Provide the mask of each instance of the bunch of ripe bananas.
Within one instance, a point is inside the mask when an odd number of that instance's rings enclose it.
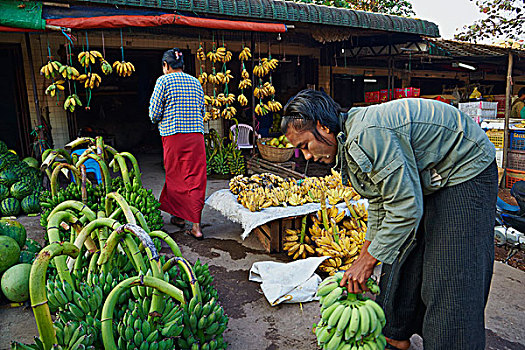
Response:
[[[131,76],[132,73],[135,72],[135,68],[133,64],[131,62],[119,61],[115,61],[112,66],[116,71],[119,76],[123,77],[127,77]]]
[[[111,74],[113,71],[113,69],[110,63],[104,59],[102,59],[100,63],[101,69],[104,74],[107,75]]]
[[[273,100],[271,100],[267,102],[266,106],[269,111],[276,112],[280,111],[282,109],[282,105],[277,101]]]
[[[254,96],[261,99],[265,97],[271,96],[275,94],[275,87],[268,82],[265,82],[262,86],[254,88]]]
[[[251,87],[252,85],[251,79],[244,79],[240,81],[238,87],[240,88],[238,89],[243,89]]]
[[[248,47],[244,47],[240,53],[239,55],[239,59],[242,61],[246,61],[250,58],[252,57],[250,48]]]
[[[59,73],[61,74],[64,79],[75,80],[80,74],[77,69],[71,66],[66,65],[62,65],[59,69]]]
[[[230,61],[232,57],[232,55],[231,51],[229,51],[224,47],[220,47],[213,51],[213,50],[207,53],[206,57],[211,61],[214,63],[217,62],[221,62],[225,63]]]
[[[97,59],[99,59],[103,60],[103,58],[102,54],[98,51],[93,50],[91,51],[86,51],[80,52],[78,56],[78,60],[82,66],[87,68],[90,64],[94,64]]]
[[[293,229],[286,229],[285,232],[283,248],[287,253],[290,256],[295,260],[299,258],[305,259],[306,257],[315,255],[315,250],[313,246],[310,237],[306,233],[306,224],[307,216],[303,216],[302,222],[301,229],[291,230]]]
[[[214,107],[205,113],[204,120],[205,121],[213,120],[218,119],[221,117],[221,113],[220,109]]]
[[[263,116],[270,112],[269,111],[267,107],[264,103],[260,103],[256,105],[255,109],[255,113],[260,116]]]
[[[223,93],[221,93],[217,95],[217,99],[221,102],[221,105],[231,104],[235,102],[235,95],[230,93],[227,96]]]
[[[62,66],[61,62],[56,61],[52,61],[50,60],[49,62],[41,67],[40,74],[44,75],[46,79],[50,79],[55,77],[54,76],[55,72],[60,74],[60,69]]]
[[[240,105],[242,106],[246,106],[248,104],[248,100],[244,94],[239,94],[241,95],[238,95],[237,99]]]
[[[85,85],[83,86],[87,89],[88,88],[92,89],[98,87],[100,87],[99,86],[101,82],[101,77],[96,73],[90,73],[86,74],[82,74],[76,79]]]
[[[345,288],[338,286],[344,274],[340,272],[327,278],[319,285],[317,294],[320,298],[321,310],[321,321],[314,326],[319,346],[327,350],[334,350],[338,349],[351,350],[365,349],[369,350],[384,349],[387,341],[381,331],[386,323],[384,311],[377,303],[361,294],[345,294]],[[373,294],[379,294],[379,288],[373,280],[369,279],[366,284]]]
[[[198,77],[197,79],[198,79],[201,84],[201,85],[205,85],[207,83],[208,79],[208,74],[205,72],[201,72]]]
[[[259,77],[263,77],[268,74],[273,70],[277,68],[278,64],[278,60],[274,59],[262,58],[259,63],[259,64],[254,67],[253,71],[254,75],[258,76]]]
[[[203,45],[200,45],[196,52],[196,56],[198,60],[203,62],[206,61],[206,55],[202,46]]]
[[[219,99],[218,98],[207,95],[204,96],[204,101],[206,106],[219,107],[223,106],[222,105],[222,101]]]
[[[221,113],[221,117],[225,119],[230,119],[234,117],[236,115],[237,111],[235,107],[229,106],[227,107],[225,107]]]
[[[49,95],[53,97],[56,95],[57,89],[58,91],[62,91],[65,89],[63,85],[65,82],[64,80],[60,80],[51,84],[46,88],[45,93],[47,95]]]
[[[69,96],[68,96],[65,101],[64,104],[64,110],[69,110],[70,112],[74,112],[76,106],[82,106],[82,104],[78,95],[74,94],[73,94]]]
[[[236,176],[231,179],[229,183],[229,189],[234,195],[238,195],[242,191],[259,187],[279,187],[285,180],[281,177],[274,174],[268,173],[264,173],[262,174],[256,174],[248,177],[241,175]]]

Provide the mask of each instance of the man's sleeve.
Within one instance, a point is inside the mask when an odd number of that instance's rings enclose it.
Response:
[[[399,138],[389,129],[373,127],[365,130],[353,150],[361,150],[371,163],[371,170],[366,173],[381,195],[380,199],[371,201],[371,218],[370,231],[366,236],[372,238],[368,251],[375,259],[389,264],[393,262],[397,256],[402,245],[419,224],[423,211],[423,198],[419,175],[413,156],[404,154],[410,145],[406,145],[403,149]]]
[[[153,124],[161,121],[163,116],[164,108],[164,103],[165,99],[164,94],[164,81],[159,78],[156,83],[153,93],[150,100],[149,112],[149,116]]]

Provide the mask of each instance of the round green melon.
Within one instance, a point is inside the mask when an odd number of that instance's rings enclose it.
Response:
[[[8,187],[4,185],[0,184],[0,201],[5,199],[9,197],[10,192]]]
[[[18,244],[20,249],[22,249],[26,243],[26,239],[27,235],[25,227],[17,221],[9,219],[0,219],[0,236],[7,236],[13,238]]]
[[[32,193],[32,188],[25,182],[19,181],[10,186],[10,192],[12,196],[13,197],[19,200],[21,200]]]
[[[18,180],[17,176],[15,172],[9,169],[5,169],[0,172],[0,184],[2,184],[9,187],[13,184]]]
[[[28,238],[26,241],[26,250],[33,253],[39,253],[42,248],[41,244],[38,242],[32,239]]]
[[[10,197],[0,202],[0,210],[3,216],[17,216],[20,212],[21,209],[20,202],[15,198]]]
[[[22,160],[22,161],[29,165],[30,167],[39,169],[39,164],[38,160],[32,157],[27,157]]]
[[[20,249],[18,244],[13,238],[6,236],[0,236],[0,274],[2,273],[18,262],[20,254]]]
[[[40,211],[40,206],[39,195],[37,194],[31,194],[33,195],[26,196],[21,202],[21,207],[24,213],[29,214],[35,213],[39,213]]]
[[[7,152],[8,148],[6,144],[2,141],[0,139],[0,154],[3,154]]]
[[[21,251],[19,261],[19,263],[23,263],[32,264],[36,257],[36,254],[30,251],[24,250],[25,251]]]
[[[10,301],[15,302],[23,302],[29,300],[29,280],[32,264],[23,263],[14,266],[8,269],[3,275],[1,279],[1,289],[4,294]]]

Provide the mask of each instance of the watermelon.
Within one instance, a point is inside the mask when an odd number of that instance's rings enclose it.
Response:
[[[2,141],[0,139],[0,154],[3,154],[7,152],[8,148],[6,144]]]
[[[2,273],[18,262],[20,254],[20,249],[17,243],[13,238],[6,236],[0,236],[0,274]]]
[[[37,194],[33,194],[26,196],[21,202],[21,207],[23,212],[27,214],[38,213],[40,212],[40,206],[39,195]]]
[[[0,184],[0,201],[5,199],[9,196],[10,192],[8,187],[4,185]]]
[[[1,212],[3,216],[17,216],[20,212],[21,209],[20,202],[15,198],[10,197],[0,202],[0,212]]]
[[[17,181],[17,177],[16,173],[9,169],[5,169],[0,172],[0,184],[2,184],[9,187],[14,183]]]
[[[19,263],[23,263],[32,264],[36,258],[36,256],[37,254],[30,251],[24,250],[25,251],[21,251],[19,261]]]
[[[32,189],[27,183],[20,181],[18,181],[11,185],[10,192],[12,196],[13,197],[19,200],[21,200],[32,193]]]
[[[26,250],[33,253],[39,253],[42,248],[42,246],[36,241],[32,239],[28,238],[26,241]]]
[[[22,162],[24,162],[30,166],[30,167],[38,169],[39,168],[39,164],[38,160],[32,157],[27,157],[23,159]]]
[[[25,263],[16,265],[7,270],[3,275],[1,279],[1,289],[4,294],[10,301],[15,302],[23,302],[29,300],[29,279],[32,265]]]
[[[0,236],[7,236],[13,238],[18,244],[20,249],[22,249],[26,243],[27,234],[25,228],[22,224],[17,221],[9,219],[0,219]]]

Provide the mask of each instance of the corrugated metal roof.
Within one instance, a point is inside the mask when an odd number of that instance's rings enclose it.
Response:
[[[318,5],[278,0],[155,0],[77,0],[83,2],[135,6],[189,12],[199,15],[219,15],[286,22],[299,22],[367,29],[423,35],[430,37],[439,37],[438,25],[429,21],[382,14]]]
[[[434,55],[456,57],[494,57],[507,56],[510,48],[505,48],[500,46],[483,44],[476,44],[451,40],[427,38],[429,44],[428,53]],[[525,56],[525,50],[517,49],[510,49],[515,54],[521,56]]]

